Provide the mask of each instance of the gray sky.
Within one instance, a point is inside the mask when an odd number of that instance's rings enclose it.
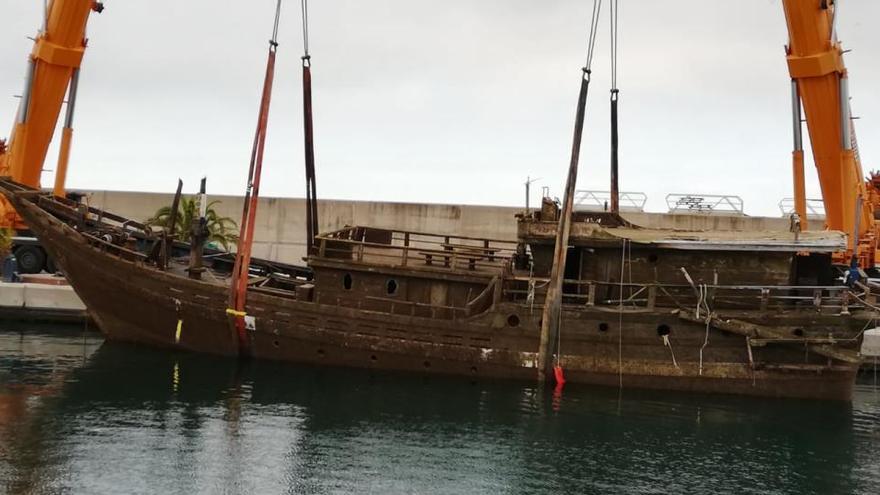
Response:
[[[572,124],[592,2],[588,0],[313,0],[310,5],[318,191],[323,198],[522,205],[525,176],[544,177],[540,183],[560,195],[569,157]],[[179,175],[191,192],[202,175],[208,175],[209,193],[243,194],[275,1],[107,0],[105,13],[90,18],[88,50],[83,64],[68,185],[72,188],[171,191]],[[621,0],[618,80],[620,88],[621,189],[648,193],[650,210],[665,211],[665,195],[676,191],[741,195],[747,213],[778,215],[777,201],[791,195],[789,80],[783,50],[787,35],[780,0]],[[304,195],[300,60],[302,42],[298,1],[286,0],[282,16],[275,89],[269,124],[262,194],[272,196]],[[880,125],[879,1],[843,0],[838,35],[851,51],[846,56],[865,172],[877,162]],[[43,12],[41,0],[2,0],[0,68],[0,137],[11,128],[23,80],[26,57]],[[605,10],[598,39],[578,188],[607,190],[609,150],[608,16]],[[808,164],[807,197],[820,197],[814,167]],[[57,138],[45,167],[55,169]],[[53,173],[46,171],[43,184],[51,184]]]

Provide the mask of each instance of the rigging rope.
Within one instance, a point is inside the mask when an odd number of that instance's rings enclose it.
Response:
[[[594,0],[591,18],[590,35],[589,33],[587,56],[586,62],[584,67],[584,71],[589,74],[590,73],[596,39],[598,32],[598,27],[602,2],[602,0]]]
[[[273,49],[278,46],[277,39],[279,27],[280,16],[281,4],[281,0],[277,0],[275,17],[274,21],[272,37],[270,41],[270,45]]]
[[[611,34],[610,38],[611,42],[611,78],[612,92],[617,92],[617,64],[618,42],[618,0],[610,0],[610,4],[609,8],[611,25]]]
[[[307,60],[309,56],[309,41],[308,18],[308,0],[301,0],[302,26],[303,36],[304,56]]]

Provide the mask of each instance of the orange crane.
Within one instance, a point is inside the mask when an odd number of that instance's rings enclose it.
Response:
[[[863,176],[850,108],[847,71],[843,59],[844,50],[837,38],[836,27],[839,2],[832,0],[782,0],[789,34],[789,43],[786,49],[789,72],[791,77],[794,139],[793,166],[795,209],[802,226],[806,226],[806,202],[804,180],[804,162],[801,105],[804,112],[826,212],[826,228],[845,232],[849,239],[846,253],[838,253],[837,260],[844,263],[855,259],[861,268],[872,268],[880,257],[878,251],[878,224],[875,220],[875,212],[880,212],[880,175],[866,180]]]
[[[88,18],[91,12],[101,12],[104,4],[91,0],[52,0],[46,7],[43,26],[34,41],[34,46],[28,61],[25,84],[13,130],[8,142],[0,139],[0,174],[30,187],[39,188],[43,166],[62,106],[66,94],[67,105],[53,193],[62,197],[65,193],[65,182],[73,129],[73,119],[79,70],[87,43],[85,32]],[[14,248],[19,261],[19,270],[26,273],[38,272],[45,267],[46,255],[36,241],[21,237]],[[27,228],[10,205],[4,199],[0,199],[0,228],[12,229],[19,233],[26,233]]]

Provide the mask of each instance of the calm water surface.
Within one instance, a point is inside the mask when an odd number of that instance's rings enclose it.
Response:
[[[94,333],[29,326],[21,332],[7,324],[0,328],[0,491],[7,493],[701,493],[880,493],[880,394],[869,382],[859,387],[853,404],[701,396],[568,386],[560,399],[539,390],[532,384],[514,382],[472,383],[468,380],[258,363],[241,365],[235,361],[106,344]]]

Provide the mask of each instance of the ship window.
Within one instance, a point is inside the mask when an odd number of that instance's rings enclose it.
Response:
[[[648,256],[648,261],[651,263],[657,263],[658,259],[658,255],[653,253]]]
[[[803,329],[799,328],[797,328],[793,330],[793,334],[798,337],[802,337],[804,336],[804,332]]]
[[[397,294],[398,288],[398,283],[393,279],[389,279],[386,283],[386,291],[388,295],[393,295]]]
[[[514,314],[512,314],[507,318],[507,322],[508,326],[513,327],[518,327],[520,323],[520,320],[518,316]]]
[[[657,328],[657,334],[662,337],[665,336],[670,335],[671,331],[671,329],[668,325],[664,324],[660,324]]]
[[[599,331],[603,332],[607,332],[609,330],[609,326],[608,323],[604,322],[601,322],[598,327]]]
[[[351,290],[352,288],[353,281],[352,277],[350,273],[346,273],[343,278],[343,285],[345,290]]]

